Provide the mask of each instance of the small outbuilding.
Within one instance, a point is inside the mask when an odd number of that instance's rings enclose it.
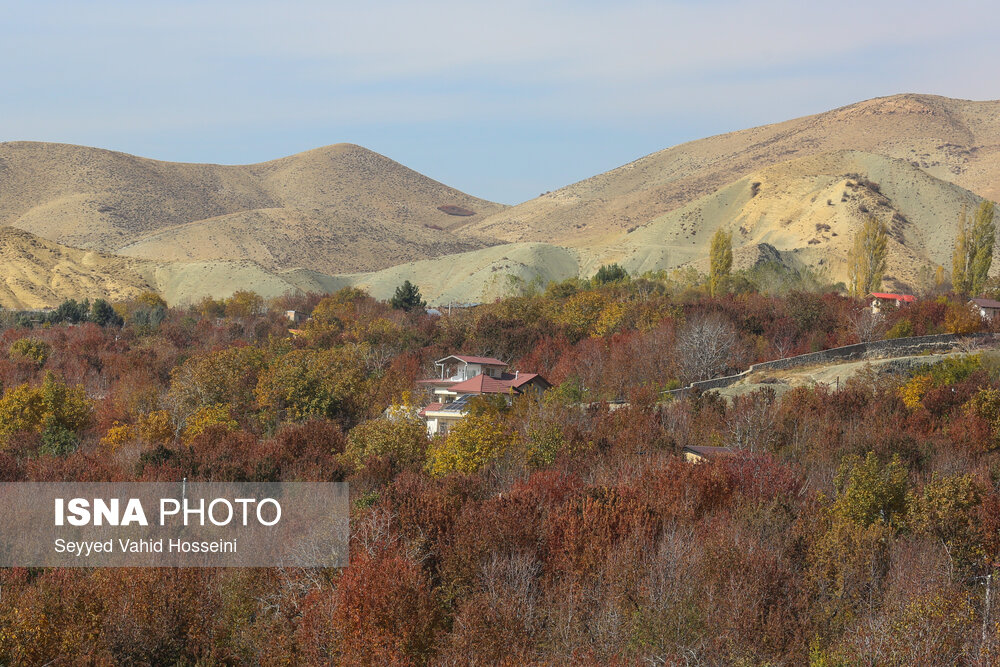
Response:
[[[1000,316],[1000,301],[986,298],[975,298],[970,300],[970,305],[973,306],[983,319],[990,322]]]
[[[885,307],[889,307],[898,308],[905,304],[913,303],[916,299],[913,295],[892,293],[873,293],[869,295],[871,299],[870,307],[873,314],[878,313]]]
[[[685,460],[690,463],[702,463],[736,455],[736,450],[729,447],[705,446],[687,446],[682,449],[682,454]]]

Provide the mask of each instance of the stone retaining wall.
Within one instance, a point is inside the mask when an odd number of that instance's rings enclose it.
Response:
[[[755,372],[765,370],[776,370],[840,361],[913,355],[929,351],[939,351],[951,349],[960,341],[969,339],[992,340],[994,335],[990,333],[977,333],[973,334],[946,334],[892,339],[861,343],[754,364],[745,371],[734,375],[695,382],[686,387],[663,392],[664,396],[679,397],[691,391],[702,391],[730,386]]]

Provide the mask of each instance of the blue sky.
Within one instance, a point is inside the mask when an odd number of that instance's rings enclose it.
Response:
[[[165,160],[230,163],[262,161],[337,142],[359,143],[470,194],[514,204],[669,146],[708,135],[783,120],[882,95],[915,91],[971,99],[1000,99],[999,57],[993,32],[1000,17],[1000,4],[978,0],[816,3],[763,0],[756,2],[456,2],[195,2],[11,2],[0,0],[0,140],[56,141],[98,146]]]

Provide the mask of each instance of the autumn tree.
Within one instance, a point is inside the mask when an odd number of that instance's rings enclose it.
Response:
[[[47,372],[41,386],[35,387],[25,384],[13,388],[5,392],[0,402],[0,436],[7,440],[14,434],[20,432],[34,432],[42,435],[43,445],[54,453],[66,453],[76,444],[76,433],[89,424],[93,417],[93,403],[82,388],[68,386],[57,378],[52,372]]]
[[[241,318],[248,318],[257,316],[263,314],[266,310],[264,304],[263,298],[254,292],[246,290],[238,290],[225,300],[225,312],[228,317]]]
[[[19,339],[10,345],[9,352],[11,359],[29,361],[39,366],[43,366],[51,353],[51,346],[43,340],[28,337]]]
[[[835,505],[835,512],[861,526],[868,526],[877,523],[893,526],[898,525],[905,516],[907,508],[907,471],[897,454],[883,466],[874,452],[869,452],[864,459],[854,456],[848,457],[841,466],[835,479],[838,495]]]
[[[849,288],[852,294],[857,297],[863,297],[879,288],[886,268],[887,246],[887,227],[875,217],[870,217],[855,235],[853,246],[848,255]]]
[[[422,461],[427,447],[427,436],[426,427],[420,419],[407,417],[373,419],[355,426],[348,435],[348,444],[345,452],[356,466],[362,467],[368,457],[389,457],[395,462],[404,466]]]
[[[992,263],[993,249],[995,243],[994,206],[992,202],[983,201],[977,209],[972,226],[968,228],[967,213],[964,205],[960,215],[953,259],[953,285],[957,293],[964,295],[976,295],[980,293],[986,281]]]
[[[709,379],[718,376],[726,369],[738,339],[737,332],[731,323],[719,314],[699,315],[693,317],[680,328],[677,337],[676,354],[682,377],[687,381],[697,381]]]
[[[261,370],[266,364],[264,351],[252,346],[239,346],[194,356],[172,370],[167,402],[178,422],[183,422],[190,414],[203,407],[212,407],[225,404],[230,406],[237,416],[246,416],[255,402],[254,390]]]
[[[711,238],[710,259],[709,290],[712,296],[718,295],[729,278],[733,262],[732,243],[732,234],[726,232],[720,227]]]
[[[505,432],[502,422],[493,414],[467,415],[451,429],[446,437],[433,442],[428,451],[427,469],[432,475],[441,476],[452,472],[473,473],[478,471],[507,452],[511,444],[511,438]]]
[[[347,345],[324,351],[296,350],[276,356],[261,373],[254,392],[258,402],[270,419],[278,421],[297,421],[311,417],[324,417],[352,422],[359,416],[359,408],[364,405],[364,395],[366,384],[364,357],[367,345]]]

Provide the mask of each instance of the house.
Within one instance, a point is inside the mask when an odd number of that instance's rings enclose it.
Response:
[[[307,320],[308,318],[307,314],[297,310],[287,310],[285,314],[287,320],[295,325],[299,324]]]
[[[1000,316],[1000,301],[984,298],[975,298],[970,300],[970,304],[980,315],[985,321],[991,321]]]
[[[706,446],[687,446],[682,449],[682,455],[687,463],[701,463],[735,455],[736,450],[728,447]]]
[[[873,293],[868,296],[872,299],[870,304],[872,313],[877,315],[884,307],[889,306],[897,308],[905,304],[913,303],[916,299],[913,295],[890,293]]]
[[[462,355],[451,355],[434,362],[439,371],[439,377],[419,380],[417,384],[431,391],[435,400],[423,408],[418,414],[425,420],[429,435],[442,434],[466,415],[468,401],[476,396],[485,395],[504,396],[509,404],[515,396],[527,394],[540,394],[552,386],[539,374],[508,371],[506,363],[494,358]]]

